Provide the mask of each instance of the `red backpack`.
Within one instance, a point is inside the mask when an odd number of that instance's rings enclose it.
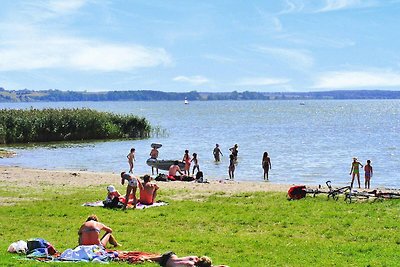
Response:
[[[306,195],[306,186],[302,185],[297,185],[299,186],[293,186],[289,188],[288,193],[288,199],[293,200],[304,198]]]

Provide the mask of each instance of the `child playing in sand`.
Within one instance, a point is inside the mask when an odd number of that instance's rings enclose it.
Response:
[[[354,157],[353,160],[351,167],[350,175],[352,174],[351,188],[353,188],[353,185],[355,176],[357,176],[358,186],[360,189],[360,181],[359,166],[363,167],[363,166],[359,161],[358,163],[357,158]]]
[[[367,163],[364,168],[365,174],[365,188],[371,189],[370,188],[370,180],[373,175],[373,169],[371,165],[370,166],[371,161],[369,160],[367,160]]]
[[[184,170],[184,174],[188,176],[190,175],[190,171],[191,159],[189,154],[189,150],[185,150],[185,153],[183,157],[183,161],[185,164]]]
[[[131,148],[130,152],[127,156],[129,165],[130,166],[129,173],[133,173],[133,170],[135,158],[135,148]]]
[[[230,161],[228,171],[229,175],[229,179],[233,180],[234,179],[235,163],[235,157],[232,153],[229,157],[230,157]]]
[[[191,161],[191,162],[195,163],[194,164],[193,168],[192,173],[193,176],[196,168],[198,172],[200,171],[198,162],[197,153],[193,153],[192,157],[193,155],[193,157]]]

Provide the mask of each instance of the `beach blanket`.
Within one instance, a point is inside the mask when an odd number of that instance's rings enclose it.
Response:
[[[78,246],[73,249],[66,249],[56,260],[63,261],[90,262],[101,262],[105,263],[119,256],[118,254],[111,251],[109,252],[103,248],[99,246],[95,245],[88,246]]]
[[[146,205],[139,202],[136,206],[136,209],[143,209],[162,206],[168,205],[168,203],[160,201],[161,202],[156,202],[151,205]],[[101,200],[93,202],[89,202],[82,204],[82,206],[95,207],[104,207],[103,201]],[[128,204],[128,208],[132,208],[132,205]]]

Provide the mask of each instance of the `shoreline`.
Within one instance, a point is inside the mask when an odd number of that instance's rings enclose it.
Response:
[[[15,166],[8,166],[0,165],[0,186],[25,187],[47,187],[58,186],[73,187],[104,186],[113,185],[119,190],[124,190],[125,186],[120,185],[120,173],[108,172],[78,171],[64,170],[54,170],[30,168]],[[244,181],[226,180],[222,178],[218,179],[208,180],[208,183],[203,183],[176,181],[164,182],[155,181],[162,189],[171,190],[188,190],[201,193],[206,193],[223,192],[228,195],[247,192],[282,192],[286,193],[291,186],[296,185],[304,185],[310,189],[316,189],[319,185],[295,184],[282,184],[269,181]],[[371,189],[357,188],[353,190],[364,191],[371,191],[375,189],[385,191],[400,191],[395,188],[375,187],[371,187]],[[325,185],[320,188],[323,190],[328,190]],[[135,174],[139,177],[143,176]]]
[[[53,170],[29,168],[14,166],[6,166],[0,165],[0,184],[7,186],[8,185],[28,187],[47,186],[45,187],[58,186],[82,187],[102,185],[107,186],[111,184],[119,188],[125,187],[120,184],[120,174],[111,172],[74,171],[66,170]],[[191,190],[199,192],[223,192],[231,194],[245,192],[286,192],[294,184],[278,184],[271,182],[233,181],[221,179],[215,180],[209,180],[208,183],[183,182],[179,181],[173,182],[157,182],[162,189],[187,190]]]

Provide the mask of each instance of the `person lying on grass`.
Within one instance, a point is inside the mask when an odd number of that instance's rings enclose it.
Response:
[[[205,256],[199,257],[195,256],[177,257],[177,255],[173,252],[167,252],[160,256],[146,258],[149,260],[159,263],[160,266],[165,267],[229,267],[225,265],[220,265],[216,266],[212,265],[212,263],[211,259]]]
[[[97,216],[93,214],[88,217],[85,223],[83,223],[78,232],[79,238],[79,245],[97,245],[105,248],[108,243],[109,243],[115,247],[120,246],[120,245],[117,241],[112,234],[112,229],[103,224],[99,222]],[[105,233],[101,239],[99,238],[101,229],[105,231]]]

